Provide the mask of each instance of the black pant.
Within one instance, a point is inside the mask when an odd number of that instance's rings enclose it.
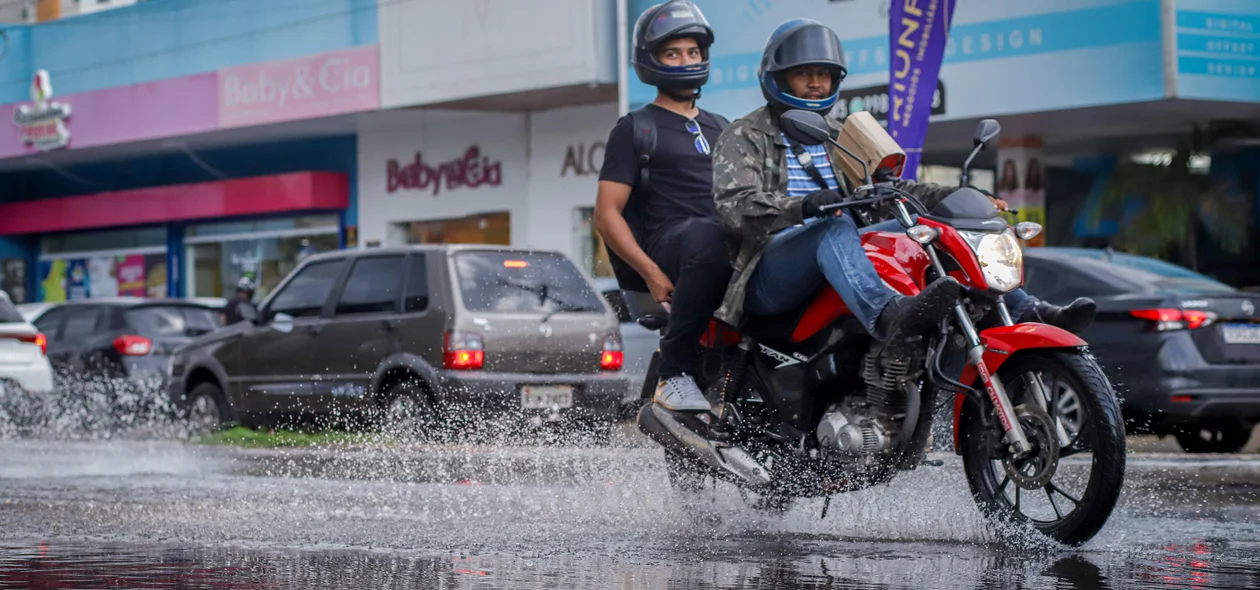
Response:
[[[693,374],[700,349],[700,340],[705,333],[713,314],[721,304],[732,272],[726,245],[727,232],[716,219],[692,218],[677,223],[660,232],[646,252],[674,284],[668,328],[661,342],[661,361],[659,373],[662,380],[686,373]]]

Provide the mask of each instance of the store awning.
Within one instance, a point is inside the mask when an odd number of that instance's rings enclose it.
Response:
[[[69,197],[26,201],[0,204],[0,235],[32,234],[113,227],[312,210],[345,209],[349,203],[349,182],[347,174],[332,172],[297,172],[293,173],[189,184],[152,187]]]

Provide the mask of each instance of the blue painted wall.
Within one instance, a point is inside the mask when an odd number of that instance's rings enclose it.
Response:
[[[289,58],[377,43],[376,0],[151,0],[128,7],[34,25],[4,27],[4,52],[0,62],[0,104],[29,100],[29,83],[35,69],[48,69],[56,96],[191,75],[233,66]]]

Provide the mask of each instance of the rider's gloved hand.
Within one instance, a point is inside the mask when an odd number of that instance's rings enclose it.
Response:
[[[834,210],[825,212],[823,211],[823,207],[841,203],[843,198],[840,194],[833,190],[827,189],[821,189],[810,193],[803,198],[802,209],[802,214],[804,218],[819,217],[826,215],[834,214]]]

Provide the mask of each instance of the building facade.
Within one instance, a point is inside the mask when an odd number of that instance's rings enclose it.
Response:
[[[427,242],[483,242],[561,250],[594,274],[607,274],[606,257],[590,223],[604,141],[619,115],[653,97],[626,66],[630,26],[651,0],[515,0],[508,2],[345,0],[280,4],[149,0],[103,12],[3,27],[6,56],[0,66],[0,284],[17,302],[115,295],[224,296],[246,275],[267,291],[311,251]],[[1116,164],[1127,158],[1160,158],[1194,127],[1260,120],[1260,4],[1238,0],[974,0],[958,3],[935,102],[920,178],[952,183],[978,120],[993,117],[1003,123],[1002,149],[982,156],[974,179],[1046,221],[1048,244],[1105,245],[1135,212],[1112,208],[1094,216]],[[886,27],[889,0],[697,0],[717,32],[712,75],[701,105],[733,119],[762,104],[755,72],[766,36],[784,19],[806,16],[834,26],[844,43],[850,69],[836,115],[862,109],[887,118],[889,63],[895,56]],[[1256,194],[1260,155],[1245,139],[1215,146],[1197,161],[1204,171]],[[1236,284],[1260,284],[1260,262],[1235,253],[1220,257],[1216,274]]]

